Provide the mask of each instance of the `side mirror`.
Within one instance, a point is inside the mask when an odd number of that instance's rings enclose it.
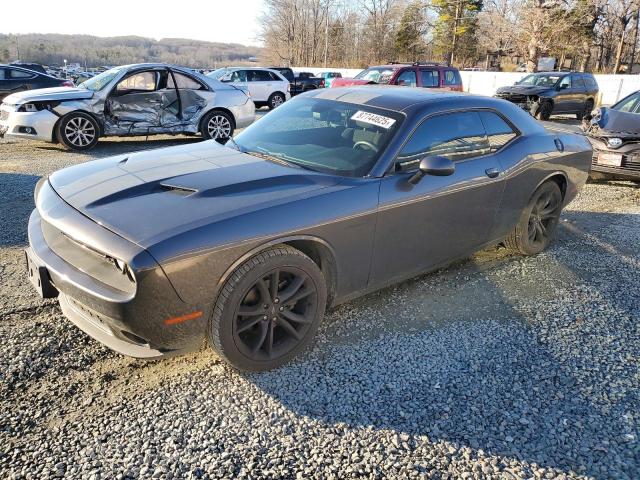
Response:
[[[423,158],[420,162],[418,171],[408,180],[410,184],[415,185],[426,175],[441,176],[447,176],[452,175],[455,171],[455,165],[450,159],[440,156],[432,156]]]

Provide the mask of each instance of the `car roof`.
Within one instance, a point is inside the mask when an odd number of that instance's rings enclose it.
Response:
[[[414,88],[401,86],[371,85],[361,85],[327,89],[313,90],[308,96],[365,105],[397,111],[402,111],[413,105],[422,104],[449,103],[453,106],[459,103],[467,103],[469,98],[486,99],[499,101],[490,97],[477,96],[462,92],[454,92],[446,90],[436,89]]]

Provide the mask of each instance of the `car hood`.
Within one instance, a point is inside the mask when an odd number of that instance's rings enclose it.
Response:
[[[537,95],[552,88],[548,87],[534,86],[516,85],[499,88],[496,93],[498,94],[533,95]]]
[[[60,170],[49,177],[50,184],[62,199],[89,218],[125,238],[145,248],[191,229],[276,205],[308,197],[318,190],[337,184],[341,178],[274,163],[220,145],[213,141],[137,153],[89,162]]]
[[[640,114],[619,111],[604,107],[601,107],[591,120],[591,125],[597,127],[597,132],[599,136],[623,136],[640,137]]]
[[[4,99],[5,103],[17,105],[27,102],[42,101],[61,101],[83,99],[87,99],[92,98],[93,92],[84,88],[58,87],[51,88],[28,90],[11,94]]]

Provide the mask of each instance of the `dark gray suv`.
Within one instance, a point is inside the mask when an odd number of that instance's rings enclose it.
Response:
[[[529,112],[535,117],[541,120],[548,120],[552,114],[575,114],[579,121],[593,110],[599,89],[596,81],[593,75],[589,73],[565,72],[541,72],[528,75],[512,86],[499,88],[494,96],[513,102]]]

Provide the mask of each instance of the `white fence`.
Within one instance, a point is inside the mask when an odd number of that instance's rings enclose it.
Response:
[[[512,85],[518,80],[524,77],[527,73],[505,72],[461,71],[464,91],[484,95],[493,95],[499,87]],[[600,91],[598,104],[611,105],[627,95],[640,89],[640,75],[595,75]],[[307,67],[293,68],[295,72],[306,71],[316,74],[325,71],[338,71],[345,77],[353,77],[362,70],[359,69],[347,69],[329,67],[325,68]]]

